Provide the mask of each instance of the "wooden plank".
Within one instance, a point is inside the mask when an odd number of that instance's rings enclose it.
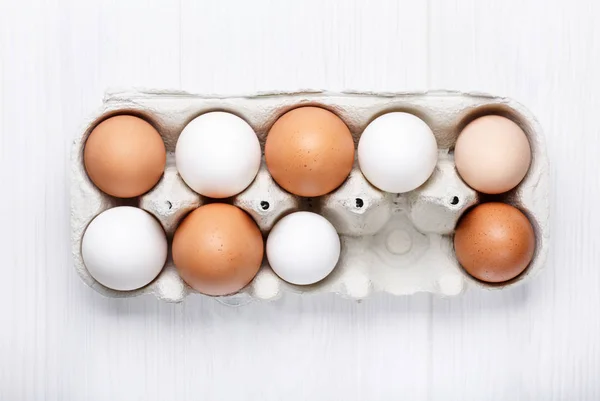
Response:
[[[18,2],[0,1],[1,170],[4,188],[10,188],[10,196],[2,199],[1,249],[5,255],[5,288],[0,293],[0,313],[5,319],[7,329],[0,331],[0,400],[84,400],[246,399],[279,400],[285,398],[341,400],[385,399],[399,393],[416,400],[427,398],[429,297],[394,298],[379,296],[360,304],[330,296],[288,298],[273,304],[255,304],[234,310],[207,299],[192,296],[184,305],[164,305],[149,297],[125,300],[105,299],[83,285],[71,267],[69,239],[68,160],[71,140],[85,117],[99,104],[105,88],[127,86],[180,88],[192,91],[226,93],[304,88],[397,90],[427,85],[426,12],[425,2],[380,0],[369,6],[358,0],[342,2],[312,0],[300,3],[269,1],[208,2],[144,0],[120,1],[33,0]]]
[[[379,0],[367,3],[361,1],[313,0],[298,2],[286,2],[275,0],[260,0],[249,2],[231,2],[182,0],[182,87],[190,91],[216,93],[242,93],[272,90],[294,90],[306,88],[335,90],[346,89],[381,90],[387,91],[404,90],[408,87],[423,88],[426,83],[427,44],[426,3],[406,0]]]
[[[434,300],[432,320],[432,399],[488,400],[596,400],[600,398],[600,387],[596,382],[600,360],[600,314],[593,312],[600,306],[599,283],[600,250],[595,241],[600,214],[594,200],[600,197],[600,182],[597,177],[597,145],[600,132],[597,125],[600,56],[598,49],[600,34],[596,21],[600,8],[597,1],[521,1],[431,0],[430,28],[430,87],[483,91],[513,97],[530,108],[539,119],[546,133],[551,164],[553,240],[546,270],[528,285],[505,292],[474,292],[461,299]]]

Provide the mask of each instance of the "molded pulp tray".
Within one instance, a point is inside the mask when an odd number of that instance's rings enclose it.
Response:
[[[163,226],[170,241],[178,224],[186,214],[204,203],[205,199],[188,188],[177,172],[174,161],[174,150],[180,132],[191,119],[207,111],[222,110],[234,113],[245,119],[255,130],[263,147],[266,134],[277,118],[287,111],[300,105],[317,105],[329,109],[342,118],[351,130],[356,144],[365,127],[378,115],[392,111],[406,111],[419,116],[430,126],[436,136],[439,152],[437,167],[428,181],[416,190],[401,195],[384,193],[371,186],[361,174],[357,164],[344,184],[334,192],[319,198],[299,198],[284,191],[272,180],[264,164],[250,187],[229,201],[248,212],[266,235],[277,220],[285,214],[297,210],[310,210],[322,214],[333,223],[341,237],[342,253],[336,269],[324,280],[311,286],[294,286],[279,279],[265,262],[255,279],[238,294],[217,298],[226,304],[239,305],[253,299],[271,300],[288,291],[300,293],[333,292],[354,299],[363,299],[376,290],[398,295],[425,291],[445,296],[458,295],[471,286],[493,289],[513,285],[534,276],[542,267],[547,253],[549,231],[548,176],[547,156],[542,132],[535,118],[521,105],[509,99],[484,95],[442,91],[419,93],[338,93],[320,92],[276,93],[226,97],[194,95],[180,92],[108,92],[101,108],[87,122],[73,145],[71,187],[71,234],[75,268],[84,282],[107,297],[125,297],[151,293],[164,301],[178,302],[194,291],[180,278],[170,256],[164,269],[152,283],[138,290],[122,292],[106,288],[93,279],[84,266],[81,254],[81,241],[86,227],[95,216],[107,209],[121,205],[137,206],[153,214]],[[83,162],[83,148],[89,133],[101,120],[116,114],[134,114],[144,118],[156,127],[165,142],[168,156],[164,176],[152,190],[139,198],[119,199],[104,194],[92,184],[86,174]],[[499,200],[516,206],[529,216],[536,234],[536,249],[533,261],[524,273],[509,282],[496,285],[479,282],[465,273],[455,258],[452,237],[456,222],[467,209],[484,200]],[[517,122],[527,134],[532,148],[532,164],[523,182],[509,193],[498,196],[481,195],[467,186],[458,175],[454,166],[452,150],[460,131],[467,123],[484,114],[501,114]]]

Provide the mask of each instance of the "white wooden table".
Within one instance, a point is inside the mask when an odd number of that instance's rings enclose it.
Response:
[[[593,0],[377,0],[297,1],[97,0],[0,0],[0,247],[2,275],[0,297],[0,401],[43,400],[411,400],[600,400],[600,124],[600,2]],[[553,244],[546,270],[530,284],[504,292],[472,291],[458,299],[439,299],[425,294],[398,298],[380,295],[359,304],[331,296],[300,297],[292,295],[272,304],[256,303],[236,310],[197,295],[178,305],[164,304],[150,297],[123,300],[105,299],[82,283],[70,264],[68,174],[70,143],[83,119],[100,104],[105,88],[137,86],[226,94],[302,88],[351,89],[392,91],[433,88],[484,91],[512,97],[529,107],[545,127],[552,166]]]

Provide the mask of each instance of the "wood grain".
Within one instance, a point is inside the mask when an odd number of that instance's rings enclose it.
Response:
[[[600,135],[596,116],[600,106],[600,29],[597,25],[600,4],[594,0],[565,1],[553,0],[472,0],[284,1],[49,0],[0,1],[0,177],[3,187],[0,210],[3,287],[0,296],[0,400],[345,400],[591,400],[600,400],[600,315],[600,275],[598,150]],[[458,299],[439,299],[424,295],[397,298],[380,295],[358,304],[327,295],[311,297],[290,296],[275,303],[230,308],[196,295],[181,305],[162,304],[150,297],[124,300],[105,299],[81,283],[71,265],[69,234],[68,168],[70,144],[84,119],[98,106],[107,87],[173,88],[220,94],[305,88],[380,90],[394,91],[433,88],[486,91],[515,98],[529,107],[545,127],[552,166],[553,246],[546,270],[529,285],[502,292],[473,291]]]
[[[599,44],[600,32],[595,22],[600,13],[600,3],[592,1],[577,1],[570,4],[560,1],[511,1],[495,2],[434,0],[431,11],[431,86],[486,91],[511,97],[525,104],[537,116],[545,130],[551,163],[552,245],[546,270],[528,285],[505,293],[471,293],[459,300],[433,300],[432,351],[436,359],[432,376],[432,399],[443,399],[448,393],[461,400],[595,400],[600,399],[600,386],[595,378],[600,367],[600,350],[597,339],[600,319],[596,311],[600,305],[598,289],[600,284],[598,238],[595,232],[600,225],[600,216],[594,199],[600,195],[600,181],[597,177],[598,163],[595,150],[600,131],[593,120],[600,102],[595,94],[600,88],[596,72],[600,66]]]

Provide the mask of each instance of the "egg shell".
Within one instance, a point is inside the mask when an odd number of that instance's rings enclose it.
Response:
[[[292,284],[305,285],[317,283],[329,275],[335,267],[339,259],[341,246],[339,237],[333,225],[325,218],[315,213],[300,211],[288,215],[281,219],[272,229],[267,239],[266,251],[269,264],[276,274],[284,280]]]
[[[361,171],[371,184],[383,191],[395,193],[403,193],[411,191],[424,184],[434,171],[437,162],[438,150],[435,137],[427,124],[417,116],[404,112],[390,112],[382,115],[370,122],[363,132],[358,145],[358,159]]]
[[[125,91],[108,92],[101,108],[90,116],[73,145],[71,177],[71,219],[74,266],[84,282],[105,296],[118,297],[152,294],[165,301],[178,302],[194,291],[182,280],[170,258],[156,280],[138,290],[125,292],[108,289],[93,279],[83,265],[81,257],[81,239],[86,226],[99,212],[126,202],[143,208],[158,217],[170,238],[187,211],[206,202],[205,198],[192,191],[175,171],[174,154],[177,139],[186,124],[198,115],[216,110],[227,110],[243,118],[254,130],[261,144],[277,118],[288,110],[308,105],[326,108],[342,118],[358,144],[362,131],[375,117],[391,111],[404,111],[418,116],[427,122],[434,134],[439,148],[436,168],[426,183],[413,191],[401,195],[384,193],[371,186],[354,164],[354,173],[339,188],[324,197],[308,199],[290,194],[270,179],[263,160],[259,174],[246,190],[228,200],[254,215],[261,230],[266,236],[281,216],[299,210],[323,213],[342,231],[340,260],[333,272],[320,282],[306,286],[292,285],[280,279],[265,262],[253,280],[236,295],[216,297],[217,301],[237,306],[253,300],[271,300],[290,293],[311,294],[331,292],[350,299],[364,299],[377,292],[399,295],[427,292],[442,296],[455,296],[473,288],[496,290],[512,288],[533,278],[542,270],[549,245],[549,218],[548,163],[542,130],[532,114],[518,102],[504,97],[444,91],[421,93],[354,93],[312,92],[246,94],[237,96],[197,95],[165,91]],[[466,210],[482,201],[479,193],[467,186],[457,173],[451,150],[464,123],[486,114],[498,114],[510,117],[526,132],[532,149],[532,163],[526,176],[515,189],[498,197],[525,212],[532,222],[536,236],[536,249],[533,260],[525,272],[509,282],[492,285],[475,280],[462,269],[455,258],[452,241],[453,225]],[[90,182],[83,167],[83,146],[92,128],[108,116],[124,112],[134,112],[152,123],[162,135],[168,153],[166,173],[153,190],[132,202],[107,196]]]
[[[166,159],[165,146],[157,130],[149,123],[141,118],[130,115],[119,115],[108,118],[97,125],[90,134],[86,142],[84,150],[84,162],[87,174],[94,184],[104,192],[115,197],[127,198],[139,196],[151,189],[160,179],[164,170]]]
[[[126,206],[122,206],[106,210],[93,219],[87,228],[82,239],[81,251],[84,264],[90,275],[101,284],[114,290],[125,291],[135,290],[146,285],[156,278],[165,264],[167,257],[167,241],[165,233],[158,221],[145,211],[137,208]]]
[[[355,153],[354,144],[350,131],[344,122],[332,112],[322,108],[306,106],[294,109],[286,113],[276,121],[269,131],[265,146],[265,156],[268,169],[274,180],[286,190],[296,195],[307,197],[314,197],[324,195],[339,187],[348,176],[353,166]]]
[[[515,207],[504,203],[492,202],[476,206],[465,215],[458,224],[454,238],[454,243],[456,255],[459,262],[466,271],[474,277],[485,282],[499,283],[511,280],[521,274],[531,262],[535,249],[535,236],[533,228],[527,217]]]
[[[524,178],[529,168],[531,161],[531,148],[526,135],[518,125],[508,118],[497,115],[487,115],[478,118],[469,123],[461,132],[458,137],[455,148],[455,161],[458,172],[468,185],[481,192],[489,194],[498,194],[509,191],[518,185]]]
[[[242,192],[254,179],[261,164],[261,148],[255,133],[250,125],[241,118],[231,113],[218,111],[203,114],[195,118],[185,126],[177,141],[175,158],[178,172],[189,187],[201,195],[214,198],[227,198]]]
[[[180,223],[175,232],[172,245],[173,261],[178,271],[185,282],[199,292],[209,295],[227,295],[237,292],[249,283],[254,277],[260,268],[263,257],[264,247],[262,235],[256,223],[242,210],[232,205],[220,203],[212,203],[198,208],[193,211]]]

